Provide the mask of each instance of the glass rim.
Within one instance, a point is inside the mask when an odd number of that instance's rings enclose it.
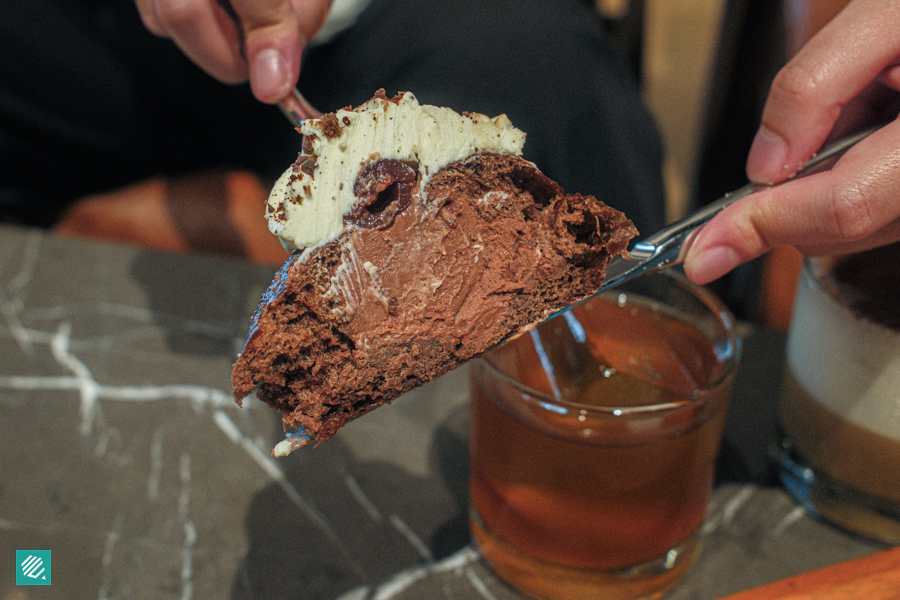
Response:
[[[479,357],[478,362],[525,395],[524,399],[530,403],[538,403],[543,408],[563,415],[573,413],[580,415],[607,418],[627,419],[649,415],[657,416],[666,413],[689,408],[703,401],[711,390],[722,384],[735,371],[741,351],[741,340],[736,331],[736,321],[731,312],[717,296],[704,287],[690,281],[684,276],[671,271],[642,274],[642,277],[668,277],[675,281],[684,289],[699,299],[722,326],[727,335],[728,358],[714,378],[701,388],[671,401],[645,405],[620,407],[583,404],[554,397],[517,381],[511,376],[492,363],[486,354]],[[614,289],[599,295],[607,297],[623,293],[621,289]],[[635,292],[638,297],[643,295]]]

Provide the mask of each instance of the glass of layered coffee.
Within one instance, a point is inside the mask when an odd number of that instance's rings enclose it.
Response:
[[[475,362],[472,368],[471,471],[471,531],[481,553],[500,578],[531,597],[559,600],[598,598],[617,600],[660,597],[683,577],[697,551],[696,531],[704,518],[713,483],[714,469],[739,349],[730,314],[710,293],[679,276],[650,273],[560,315]]]
[[[785,488],[812,513],[859,534],[890,543],[900,543],[900,243],[865,252],[841,257],[807,259],[800,279],[788,338],[786,371],[780,408],[781,435],[774,454]]]

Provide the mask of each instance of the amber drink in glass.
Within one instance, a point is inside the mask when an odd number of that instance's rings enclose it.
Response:
[[[729,312],[710,293],[678,276],[652,273],[580,305],[481,358],[472,367],[471,494],[471,529],[479,549],[499,578],[532,597],[559,600],[587,598],[629,599],[660,597],[682,578],[696,551],[696,532],[706,514],[739,345]]]

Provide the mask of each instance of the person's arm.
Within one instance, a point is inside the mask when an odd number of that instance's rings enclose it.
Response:
[[[232,11],[228,10],[229,2],[220,0],[135,0],[144,25],[155,35],[171,38],[189,58],[214,77],[226,83],[239,83],[249,79],[254,95],[263,102],[274,103],[285,98],[298,79],[302,50],[327,18],[331,0],[230,0]]]
[[[766,190],[734,203],[709,223],[698,236],[687,257],[685,268],[689,277],[699,283],[707,283],[776,246],[790,244],[811,255],[853,252],[900,240],[900,121],[895,120],[850,150],[832,170]],[[762,117],[762,123],[750,151],[747,163],[748,178],[759,183],[773,183],[785,180],[816,152],[833,132],[837,122],[849,120],[846,107],[878,86],[900,90],[900,3],[895,0],[855,0],[814,37],[780,72],[772,85]]]

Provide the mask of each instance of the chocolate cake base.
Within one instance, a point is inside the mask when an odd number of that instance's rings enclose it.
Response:
[[[384,190],[353,217],[361,226],[320,248],[294,253],[278,273],[255,315],[247,342],[233,369],[234,394],[238,403],[252,393],[282,414],[286,431],[301,429],[318,444],[330,438],[344,423],[417,387],[525,331],[544,318],[594,292],[603,282],[606,265],[614,255],[624,253],[636,229],[624,215],[590,196],[568,195],[526,160],[506,155],[483,153],[444,167],[430,179],[422,193],[405,194],[402,181],[378,186]]]

